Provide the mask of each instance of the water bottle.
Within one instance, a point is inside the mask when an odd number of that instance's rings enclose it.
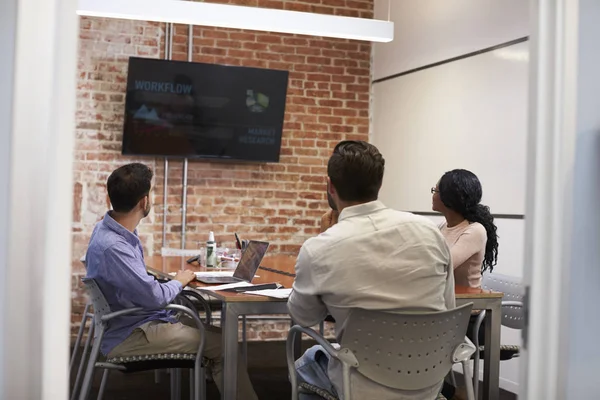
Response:
[[[206,244],[206,264],[207,268],[213,268],[217,267],[217,263],[216,244],[214,236],[214,232],[210,231],[209,236],[209,238]]]

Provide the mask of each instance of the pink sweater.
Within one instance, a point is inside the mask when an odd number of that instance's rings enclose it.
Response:
[[[485,253],[485,248],[487,240],[487,234],[485,228],[479,223],[470,223],[466,220],[450,229],[445,222],[440,225],[440,229],[451,251],[452,260],[456,285],[467,286],[477,288],[481,288],[481,269]]]

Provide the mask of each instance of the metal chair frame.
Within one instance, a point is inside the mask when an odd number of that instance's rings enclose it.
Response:
[[[103,368],[104,372],[97,399],[102,399],[108,377],[109,370],[115,370],[126,371],[127,369],[124,365],[97,361],[103,337],[109,322],[114,318],[139,312],[144,309],[138,307],[112,312],[95,280],[84,277],[83,281],[90,292],[95,312],[94,323],[90,329],[87,344],[94,333],[95,335],[82,386],[79,396],[79,400],[88,400],[95,368]],[[177,311],[186,315],[194,321],[198,330],[199,328],[201,338],[198,350],[196,354],[193,371],[193,387],[190,394],[194,400],[205,400],[206,396],[205,389],[205,373],[202,363],[202,355],[205,343],[205,328],[196,311],[178,304],[170,304],[162,309]],[[171,398],[175,399],[180,397],[180,369],[175,369],[171,375]],[[72,399],[76,396],[78,389],[77,385],[73,388]],[[210,320],[210,311],[207,311],[207,320]],[[84,349],[83,358],[87,355]]]
[[[519,278],[506,275],[489,273],[484,275],[482,283],[482,288],[496,291],[504,293],[504,297],[509,300],[501,302],[502,312],[501,324],[510,328],[517,329],[523,329],[524,325],[524,315],[523,304],[524,288]],[[473,328],[472,335],[474,344],[477,349],[473,357],[474,362],[473,367],[473,385],[475,397],[477,398],[479,386],[480,345],[479,342],[479,331],[486,315],[485,310],[482,310],[479,315]]]
[[[427,388],[442,382],[455,363],[462,364],[468,399],[475,400],[469,366],[470,357],[475,351],[475,347],[465,335],[472,307],[472,302],[456,309],[440,312],[412,313],[392,313],[357,309],[353,310],[346,325],[340,348],[336,348],[313,329],[295,326],[290,329],[287,341],[287,361],[292,389],[292,400],[297,400],[299,395],[298,379],[295,368],[295,358],[294,349],[298,347],[298,341],[303,334],[310,336],[333,358],[341,362],[343,371],[343,399],[351,400],[350,381],[351,369],[380,385],[400,390],[418,390]]]

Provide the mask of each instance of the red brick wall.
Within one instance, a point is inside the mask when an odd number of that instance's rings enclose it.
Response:
[[[340,139],[368,139],[371,45],[365,42],[196,26],[193,32],[193,61],[289,70],[290,74],[280,164],[229,164],[195,161],[189,162],[187,209],[187,248],[194,248],[206,240],[208,230],[214,231],[218,242],[231,246],[234,232],[240,233],[243,237],[267,240],[272,243],[271,253],[295,253],[307,238],[318,233],[318,220],[327,207],[325,188],[326,163],[333,147]],[[164,57],[165,24],[92,18],[81,18],[77,103],[73,229],[73,321],[78,322],[84,302],[80,279],[84,271],[78,260],[84,253],[93,227],[106,210],[105,183],[109,173],[126,162],[141,161],[153,168],[156,174],[152,213],[138,229],[147,253],[158,252],[162,246],[179,247],[181,238],[181,201],[182,161],[170,161],[167,227],[167,244],[162,244],[163,186],[164,172],[162,159],[124,157],[120,155],[127,65],[128,56]],[[371,18],[373,13],[373,0],[232,0],[218,2]],[[173,42],[173,59],[187,60],[188,26],[176,26]]]

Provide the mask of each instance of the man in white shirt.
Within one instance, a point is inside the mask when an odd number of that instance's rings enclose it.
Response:
[[[296,265],[296,276],[288,306],[292,319],[302,326],[315,326],[329,314],[335,318],[337,341],[341,340],[347,318],[353,308],[390,311],[441,311],[455,307],[454,286],[450,252],[443,237],[436,226],[426,218],[390,209],[377,200],[383,177],[385,160],[375,146],[361,141],[343,141],[337,145],[328,163],[328,194],[340,212],[338,223],[319,235],[306,241],[300,251]],[[295,364],[301,380],[329,391],[342,398],[342,382],[341,365],[334,359],[330,360],[320,346],[313,346]],[[351,384],[354,399],[434,399],[440,389],[442,382],[424,390],[416,391],[401,391],[376,384],[354,371]]]

